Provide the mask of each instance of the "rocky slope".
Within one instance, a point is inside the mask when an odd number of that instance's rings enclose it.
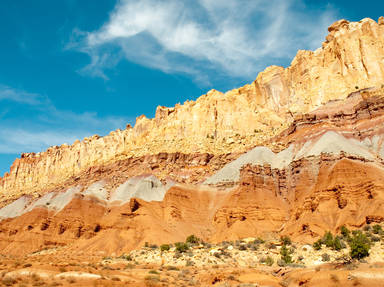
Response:
[[[216,242],[254,236],[273,237],[284,233],[301,242],[311,242],[328,230],[335,232],[344,224],[356,228],[371,222],[383,222],[384,188],[384,88],[353,93],[344,100],[332,101],[324,106],[295,120],[289,128],[274,139],[280,149],[274,152],[266,146],[258,146],[226,164],[200,184],[184,184],[169,180],[160,180],[153,175],[141,176],[123,180],[124,174],[113,173],[108,169],[96,169],[93,177],[99,180],[88,186],[91,173],[84,179],[77,179],[72,187],[51,191],[38,199],[25,195],[0,210],[0,249],[11,254],[24,254],[47,248],[59,248],[59,252],[69,253],[78,252],[112,254],[119,254],[141,246],[146,242],[166,243],[180,241],[192,233],[208,241]],[[203,157],[201,164],[207,164],[207,157]],[[177,167],[177,160],[171,160]],[[165,164],[170,159],[164,157]]]
[[[338,21],[329,28],[330,33],[322,48],[314,52],[299,52],[289,68],[272,67],[261,73],[253,84],[223,94],[213,90],[195,101],[171,108],[158,107],[155,119],[139,118],[134,128],[114,132],[103,138],[93,137],[69,146],[53,147],[43,153],[22,155],[0,182],[0,249],[9,254],[22,255],[47,249],[58,254],[119,254],[143,246],[145,242],[166,243],[180,241],[192,233],[207,241],[216,242],[254,236],[275,237],[284,233],[301,242],[312,242],[327,230],[338,231],[343,224],[355,229],[366,223],[384,221],[384,86],[384,20],[376,21],[365,19],[356,24],[344,20]]]
[[[51,147],[46,152],[25,154],[13,164],[10,171],[0,181],[0,193],[3,199],[12,198],[25,194],[36,193],[59,186],[72,177],[77,177],[83,172],[92,167],[108,164],[125,159],[157,154],[161,152],[172,153],[206,153],[213,155],[242,152],[276,135],[286,128],[296,115],[306,113],[331,100],[344,98],[353,91],[382,85],[384,76],[384,21],[381,17],[378,22],[368,19],[350,23],[345,20],[340,20],[329,27],[329,33],[322,47],[315,51],[299,51],[288,68],[273,66],[260,73],[252,84],[224,93],[213,90],[194,101],[190,101],[172,108],[158,107],[155,118],[148,119],[144,116],[139,117],[134,128],[128,127],[125,131],[118,130],[105,137],[92,136],[69,146]]]

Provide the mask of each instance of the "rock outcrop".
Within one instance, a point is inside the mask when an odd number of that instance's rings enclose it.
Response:
[[[243,152],[258,144],[266,141],[286,128],[295,117],[312,110],[331,100],[342,99],[355,90],[382,85],[384,78],[384,26],[381,18],[378,23],[370,19],[364,19],[359,22],[338,21],[329,27],[329,33],[322,47],[315,51],[299,51],[288,68],[273,66],[260,73],[252,84],[224,93],[213,90],[194,101],[187,101],[182,105],[178,104],[174,108],[158,107],[154,119],[148,119],[144,116],[138,117],[134,128],[129,127],[125,130],[117,130],[104,137],[95,136],[67,145],[52,147],[45,152],[24,154],[14,162],[10,170],[0,181],[0,193],[3,200],[24,194],[40,192],[41,190],[58,187],[71,177],[76,177],[91,167],[105,165],[121,160],[161,153],[206,153],[214,155]]]
[[[83,252],[94,254],[100,252],[120,254],[141,246],[146,242],[153,242],[157,244],[180,241],[192,233],[208,241],[233,240],[246,237],[288,235],[295,240],[308,243],[323,235],[325,230],[338,231],[343,224],[356,229],[369,222],[384,222],[383,205],[384,201],[384,88],[355,92],[342,100],[332,101],[309,113],[296,118],[289,128],[273,139],[281,150],[274,152],[266,146],[257,146],[233,160],[229,155],[223,157],[206,154],[163,154],[127,160],[89,170],[71,183],[49,192],[37,199],[27,195],[0,209],[0,249],[15,256],[48,248],[68,253]],[[161,177],[161,173],[157,169],[167,171],[178,183],[167,181],[165,177],[161,181],[152,175],[126,178],[136,173],[151,173]],[[218,170],[202,184],[192,181],[202,175],[206,178],[205,167]],[[187,184],[180,183],[184,175],[192,180]],[[188,169],[199,170],[198,174],[189,173]]]

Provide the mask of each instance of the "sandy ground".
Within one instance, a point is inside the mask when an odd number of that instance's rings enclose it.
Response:
[[[90,258],[82,257],[69,259],[46,255],[32,256],[17,259],[4,257],[0,258],[0,286],[240,286],[244,287],[249,286],[384,286],[384,264],[372,263],[360,263],[351,265],[329,264],[324,264],[316,267],[306,268],[278,267],[259,266],[254,268],[244,267],[213,266],[209,268],[200,268],[192,266],[179,267],[150,264],[137,265],[125,262],[115,262],[108,264],[102,263],[102,258]]]

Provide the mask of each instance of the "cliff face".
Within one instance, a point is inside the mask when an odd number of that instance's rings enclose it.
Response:
[[[40,250],[61,247],[53,254],[72,255],[77,252],[90,255],[101,252],[121,254],[142,246],[147,242],[165,243],[183,241],[190,233],[209,241],[234,240],[247,237],[266,236],[276,233],[289,235],[294,241],[311,242],[329,230],[336,232],[343,224],[353,228],[362,226],[368,222],[384,223],[384,101],[384,88],[353,93],[343,100],[334,100],[311,112],[297,117],[288,129],[272,140],[286,147],[275,153],[265,146],[257,146],[233,160],[233,155],[225,155],[166,153],[122,160],[107,165],[90,168],[68,183],[36,199],[27,194],[0,209],[0,250],[8,254],[23,255]],[[206,176],[206,170],[218,170],[202,184],[196,184],[198,178]],[[179,183],[157,179],[154,174],[163,180],[166,175]],[[145,172],[153,175],[131,177]],[[190,184],[181,184],[184,178],[188,178]],[[220,186],[232,187],[221,191]]]
[[[45,152],[34,154],[25,154],[14,162],[9,174],[0,179],[0,193],[3,199],[58,186],[70,177],[74,177],[91,167],[129,158],[164,152],[171,153],[175,152],[220,154],[242,152],[257,144],[265,141],[285,129],[292,121],[294,116],[308,112],[330,100],[343,98],[357,89],[379,86],[384,82],[384,20],[380,19],[378,23],[370,19],[364,19],[357,23],[350,23],[345,20],[340,20],[329,27],[329,33],[322,47],[314,52],[300,50],[288,68],[273,66],[260,73],[252,84],[224,93],[213,90],[194,101],[189,101],[173,108],[157,107],[155,119],[148,119],[144,116],[139,117],[134,128],[128,127],[125,131],[117,130],[104,137],[95,136],[76,142],[70,146],[51,147]]]

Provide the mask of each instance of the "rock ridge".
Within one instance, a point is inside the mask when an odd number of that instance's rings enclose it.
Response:
[[[174,108],[157,107],[155,119],[149,119],[144,116],[138,117],[133,128],[129,126],[124,130],[117,130],[104,137],[95,136],[76,142],[72,145],[66,145],[51,147],[45,152],[24,154],[14,162],[9,172],[0,179],[0,193],[3,199],[12,196],[35,192],[43,189],[58,186],[71,177],[75,177],[88,168],[129,158],[165,152],[170,154],[175,152],[221,154],[243,152],[254,146],[271,138],[287,128],[295,116],[309,112],[331,100],[342,99],[355,90],[380,86],[384,79],[384,27],[382,18],[377,22],[368,17],[358,22],[338,21],[329,27],[329,33],[321,48],[315,51],[299,51],[288,68],[273,66],[269,67],[259,74],[254,82],[243,87],[224,93],[213,90],[193,101],[187,101],[183,105],[177,104]]]

